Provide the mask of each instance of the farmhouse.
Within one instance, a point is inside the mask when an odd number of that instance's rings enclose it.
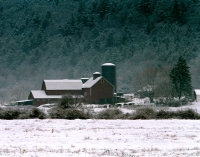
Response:
[[[39,106],[43,104],[52,103],[58,102],[62,97],[62,95],[68,94],[77,96],[81,96],[84,97],[86,103],[111,103],[113,102],[113,98],[114,92],[117,88],[112,84],[103,76],[99,72],[95,72],[91,78],[84,78],[76,80],[65,79],[61,80],[45,80],[43,81],[41,90],[31,90],[28,99],[34,101],[34,106]],[[114,64],[109,63],[111,64],[106,64],[107,66],[113,66]],[[115,72],[113,77],[114,79],[115,77]],[[105,64],[103,64],[104,68]],[[111,76],[108,77],[112,77],[112,74]]]

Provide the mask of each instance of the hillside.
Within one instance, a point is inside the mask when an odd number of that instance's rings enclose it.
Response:
[[[131,92],[136,90],[133,85],[133,81],[136,75],[149,68],[169,69],[180,55],[183,55],[189,63],[193,81],[193,86],[200,89],[198,71],[200,57],[199,54],[200,47],[199,42],[200,32],[199,1],[193,0],[176,0],[172,1],[164,0],[142,0],[138,1],[124,0],[55,0],[13,0],[8,1],[0,0],[0,62],[1,66],[0,85],[0,101],[9,101],[13,100],[26,99],[31,89],[41,89],[41,84],[43,79],[55,79],[89,77],[96,71],[100,71],[101,64],[107,62],[111,62],[117,65],[117,71],[118,91]]]

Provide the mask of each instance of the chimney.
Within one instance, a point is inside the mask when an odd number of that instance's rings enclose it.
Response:
[[[98,72],[94,72],[96,73],[93,73],[93,80],[94,80],[102,75]]]

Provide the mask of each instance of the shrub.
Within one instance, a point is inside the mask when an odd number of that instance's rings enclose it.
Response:
[[[66,109],[65,111],[65,115],[66,115],[65,119],[86,119],[91,118],[87,116],[85,112],[78,109]]]
[[[179,117],[181,119],[200,119],[200,115],[195,111],[192,109],[189,109],[185,110],[180,110],[175,112],[177,113],[175,113],[177,117]]]
[[[96,118],[99,119],[118,119],[123,116],[123,112],[121,110],[117,109],[106,109],[102,111],[97,114]]]
[[[90,119],[92,117],[90,113],[88,112],[84,112],[83,110],[72,108],[67,109],[63,109],[58,107],[54,108],[53,108],[49,110],[49,116],[54,119],[71,119],[69,120],[76,119]]]
[[[7,108],[5,109],[1,109],[0,114],[0,119],[12,120],[13,119],[18,119],[18,118],[20,114],[20,110],[16,109]]]
[[[54,107],[52,108],[48,111],[48,113],[50,118],[57,119],[64,119],[64,109],[63,109],[59,107]]]
[[[167,111],[161,110],[156,113],[156,119],[168,119],[172,118],[181,119],[200,119],[200,115],[195,111],[191,109],[188,109],[186,110],[171,111]]]
[[[155,117],[157,119],[165,119],[176,118],[176,116],[174,112],[173,111],[169,111],[159,110],[161,111],[157,111]]]
[[[30,118],[34,118],[45,119],[46,118],[46,114],[44,112],[37,108],[32,108],[32,109],[29,116]]]
[[[136,113],[134,113],[132,117],[129,119],[151,119],[155,118],[155,113],[154,109],[150,108],[141,108],[137,110],[136,109]]]

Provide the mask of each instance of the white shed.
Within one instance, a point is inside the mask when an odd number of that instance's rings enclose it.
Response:
[[[197,102],[200,102],[200,89],[196,89],[194,90],[195,96],[195,98]]]

